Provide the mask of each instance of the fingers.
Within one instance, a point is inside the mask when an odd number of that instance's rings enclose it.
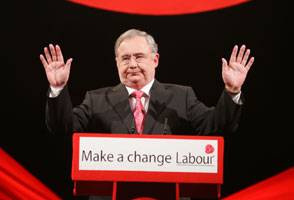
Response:
[[[40,59],[45,69],[48,67],[48,64],[45,59],[43,55],[41,53],[40,58]]]
[[[52,60],[53,62],[57,61],[56,52],[54,47],[51,43],[49,46],[49,48],[52,56]]]
[[[254,59],[253,57],[250,59],[248,63],[247,62],[250,54],[250,49],[245,50],[247,49],[245,45],[242,45],[239,51],[238,56],[237,55],[238,47],[239,46],[235,45],[232,52],[230,60],[230,63],[235,62],[239,63],[245,67],[246,68],[250,68],[253,63]],[[245,54],[243,53],[245,52]],[[247,66],[246,64],[247,63]],[[245,51],[247,52],[244,51],[247,50]]]
[[[71,57],[70,59],[68,59],[65,65],[65,67],[68,69],[66,70],[70,70],[71,64],[73,60]]]
[[[59,45],[56,45],[56,46],[57,60],[61,62],[64,62],[63,56],[60,48]]]
[[[53,63],[52,62],[51,56],[47,47],[44,48],[44,53],[47,60],[47,63],[49,64]]]
[[[228,65],[226,59],[222,58],[222,67],[223,71],[228,71],[229,70]]]
[[[249,61],[245,67],[246,70],[249,71],[254,61],[254,57],[252,57]]]
[[[250,53],[250,49],[247,49],[245,54],[241,63],[244,67],[245,66],[249,57]]]
[[[229,63],[235,62],[236,61],[236,57],[238,49],[238,47],[239,46],[235,45],[232,52]]]
[[[244,45],[242,45],[239,52],[237,59],[237,62],[240,63],[242,62],[242,60],[246,46]]]
[[[46,59],[45,59],[43,55],[41,59],[41,55],[40,58],[44,66],[44,61],[45,61],[47,65],[46,66],[50,65],[53,62],[58,61],[64,63],[64,59],[62,54],[61,49],[58,44],[57,46],[56,44],[55,48],[52,44],[49,44],[50,53],[47,47],[44,48],[44,52]]]

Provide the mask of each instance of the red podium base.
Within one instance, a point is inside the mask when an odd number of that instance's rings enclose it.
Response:
[[[90,194],[94,196],[109,196],[112,194],[115,200],[135,199],[138,200],[148,199],[163,200],[176,200],[180,197],[190,197],[210,199],[220,199],[220,184],[209,184],[187,183],[169,183],[129,182],[105,182],[83,181],[76,181],[75,184],[75,188],[78,188],[78,191],[74,190],[74,195],[88,195]],[[96,189],[99,188],[99,190]]]

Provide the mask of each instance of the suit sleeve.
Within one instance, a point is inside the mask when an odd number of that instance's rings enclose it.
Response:
[[[187,104],[187,110],[188,118],[197,134],[202,135],[219,135],[225,132],[232,132],[237,129],[241,111],[242,106],[235,103],[232,99],[229,93],[225,90],[223,91],[219,100],[215,107],[208,107],[198,100],[192,88],[187,89],[187,98],[186,96]],[[241,97],[243,102],[244,102],[243,97]]]
[[[46,124],[49,132],[56,134],[71,134],[74,132],[85,132],[86,129],[91,118],[91,106],[92,104],[91,99],[91,95],[87,92],[85,99],[81,105],[75,108],[73,108],[69,93],[67,85],[56,98],[51,98],[47,97],[46,112]]]

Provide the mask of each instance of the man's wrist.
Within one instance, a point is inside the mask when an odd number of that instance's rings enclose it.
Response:
[[[233,95],[238,94],[241,92],[241,87],[230,87],[226,85],[225,88],[227,92]]]
[[[59,96],[59,95],[64,88],[65,87],[54,87],[50,85],[50,89],[49,96],[50,98],[54,98],[58,96]]]
[[[237,105],[241,105],[243,104],[241,96],[241,88],[232,89],[226,86],[225,88],[226,92],[230,95],[234,103],[239,104]]]

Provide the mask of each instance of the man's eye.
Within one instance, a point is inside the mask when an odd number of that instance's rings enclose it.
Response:
[[[129,57],[123,57],[122,60],[129,60]]]
[[[136,59],[142,59],[144,57],[142,55],[138,55],[137,57],[136,55]]]

